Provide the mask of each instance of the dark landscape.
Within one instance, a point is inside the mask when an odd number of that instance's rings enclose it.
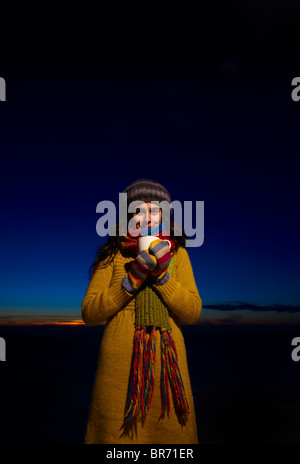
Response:
[[[299,389],[300,385],[300,363],[294,362],[291,357],[293,338],[300,335],[300,326],[256,325],[198,325],[194,326],[183,326],[198,423],[199,444],[271,444],[300,443],[300,426],[298,420],[300,413]],[[7,353],[6,362],[0,362],[1,396],[1,444],[83,444],[99,347],[104,327],[62,326],[0,326],[0,336],[5,339]]]

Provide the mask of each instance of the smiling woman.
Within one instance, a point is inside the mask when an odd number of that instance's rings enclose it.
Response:
[[[154,204],[150,202],[146,203],[142,203],[137,209],[135,214],[134,212],[132,220],[136,229],[152,228],[157,226],[160,224],[162,217],[162,213],[160,208]]]
[[[176,237],[172,225],[168,236],[161,215],[161,211],[150,203],[165,200],[171,202],[169,194],[163,186],[154,181],[142,179],[135,182],[125,189],[129,202],[139,201],[139,208],[129,218],[127,235],[109,237],[107,244],[100,249],[91,269],[91,280],[82,304],[82,318],[87,325],[97,325],[107,321],[102,340],[85,440],[86,443],[124,443],[157,444],[182,443],[193,444],[198,443],[196,419],[183,336],[181,329],[181,322],[192,324],[198,320],[202,306],[188,255],[184,247],[183,237]],[[150,245],[144,248],[140,244],[146,233],[153,236]]]

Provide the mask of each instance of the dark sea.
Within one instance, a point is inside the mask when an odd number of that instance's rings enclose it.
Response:
[[[290,343],[294,337],[300,336],[300,326],[236,325],[202,325],[183,326],[196,411],[200,444],[300,444],[300,362],[293,361],[291,355],[293,348]],[[80,326],[0,326],[0,336],[6,340],[6,361],[0,362],[1,425],[0,442],[4,444],[83,444],[100,342],[104,328]]]

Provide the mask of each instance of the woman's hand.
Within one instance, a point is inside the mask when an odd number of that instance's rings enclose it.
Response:
[[[131,264],[130,268],[127,275],[123,278],[122,283],[123,287],[130,293],[135,293],[151,273],[155,269],[157,262],[155,255],[150,255],[147,250],[142,250]]]
[[[155,269],[150,274],[156,279],[155,283],[158,285],[165,283],[169,278],[168,268],[172,257],[168,243],[165,240],[158,239],[150,243],[149,250],[149,254],[154,256],[157,262]]]

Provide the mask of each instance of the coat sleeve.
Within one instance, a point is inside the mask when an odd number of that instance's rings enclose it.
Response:
[[[113,278],[113,284],[111,284],[114,267],[114,261],[104,268],[98,268],[92,278],[87,289],[85,296],[82,303],[81,310],[82,318],[86,325],[92,326],[101,324],[118,311],[126,304],[131,297],[124,289],[121,284],[123,275],[121,273],[119,278]]]
[[[177,273],[177,280],[173,275],[162,285],[154,285],[154,287],[164,301],[170,311],[174,313],[182,322],[189,324],[194,324],[199,318],[202,308],[202,302],[198,292],[190,260],[187,251],[183,248],[179,248],[175,258],[175,262]]]

